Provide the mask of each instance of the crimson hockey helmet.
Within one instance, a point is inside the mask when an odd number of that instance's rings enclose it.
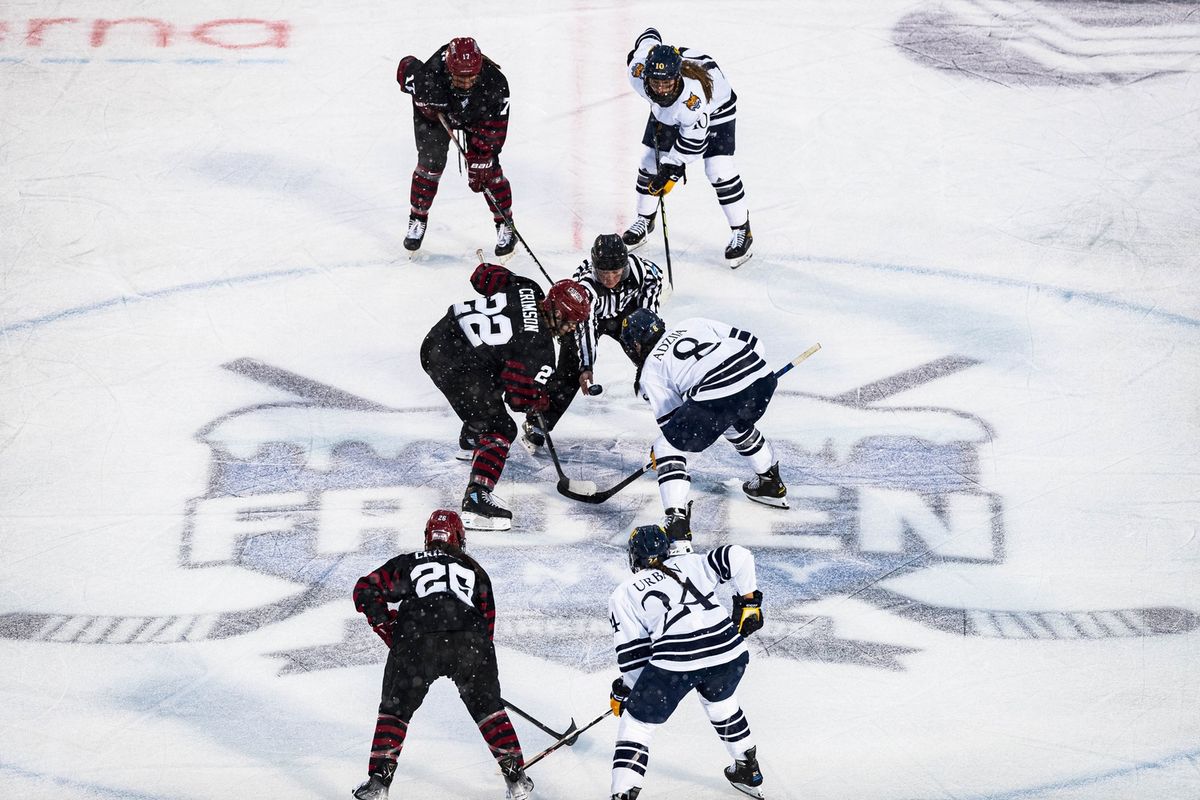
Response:
[[[587,320],[590,314],[591,306],[590,300],[583,286],[574,280],[566,279],[556,282],[551,286],[543,302],[543,309],[556,315],[561,320],[571,322],[581,323]]]
[[[471,36],[452,39],[447,48],[445,59],[447,69],[452,76],[468,77],[477,75],[481,72],[483,64],[483,56],[476,41]]]
[[[443,543],[461,549],[465,547],[465,534],[464,527],[459,514],[452,510],[438,509],[431,514],[425,529],[425,544],[427,548],[433,547],[435,543]]]
[[[656,568],[663,558],[667,556],[670,546],[670,542],[664,529],[658,525],[648,525],[635,528],[630,536],[628,544],[628,557],[631,570],[635,573],[643,569]]]
[[[602,234],[597,236],[591,249],[591,263],[594,272],[604,271],[609,272],[621,270],[623,279],[628,273],[628,249],[624,242],[619,234],[614,233],[610,234]]]
[[[620,332],[620,342],[627,355],[637,364],[641,364],[650,350],[665,333],[665,323],[656,313],[646,308],[638,308],[622,320]]]

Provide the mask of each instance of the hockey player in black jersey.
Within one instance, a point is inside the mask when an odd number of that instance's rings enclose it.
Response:
[[[470,282],[485,297],[453,304],[423,339],[420,354],[422,366],[463,422],[459,445],[473,451],[470,479],[462,503],[462,516],[467,528],[479,530],[509,530],[513,513],[492,494],[503,470],[518,428],[504,405],[519,413],[541,413],[549,407],[547,386],[555,370],[554,337],[572,334],[588,317],[590,304],[584,288],[572,280],[555,282],[545,295],[535,281],[515,274],[497,264],[479,264]]]
[[[693,690],[734,763],[723,772],[735,789],[760,799],[763,777],[757,763],[755,740],[735,693],[750,658],[744,639],[763,627],[762,594],[757,588],[754,558],[749,549],[736,545],[721,546],[702,555],[692,553],[690,532],[672,542],[661,526],[636,527],[628,541],[628,558],[633,573],[611,593],[609,609],[620,676],[612,683],[611,708],[620,719],[612,766],[611,788],[613,800],[633,800],[638,796],[649,762],[649,747],[656,729],[670,718],[681,701]],[[719,603],[718,592],[723,583],[731,588],[732,614]]]
[[[630,253],[618,233],[597,235],[588,258],[584,259],[572,277],[585,289],[591,304],[591,313],[587,321],[580,325],[573,336],[559,338],[560,352],[557,368],[548,385],[550,406],[541,417],[551,431],[580,391],[587,392],[593,384],[594,370],[600,337],[607,336],[618,342],[622,320],[639,307],[658,311],[662,286],[662,272],[654,262]],[[538,453],[545,443],[544,432],[535,418],[529,418],[523,425],[522,444],[533,454]]]
[[[428,217],[447,159],[450,139],[438,116],[444,116],[452,128],[465,133],[469,188],[478,194],[488,190],[499,206],[491,208],[497,233],[495,252],[497,257],[510,257],[517,241],[505,218],[511,219],[512,190],[500,164],[500,155],[507,136],[510,98],[508,82],[497,64],[483,54],[473,37],[459,37],[443,46],[424,62],[410,55],[401,60],[396,77],[403,91],[413,96],[413,124],[419,162],[413,172],[410,193],[411,213],[404,248],[416,252],[421,246],[426,232]]]
[[[495,608],[491,583],[486,570],[465,552],[465,533],[459,515],[448,510],[433,511],[425,527],[425,550],[398,555],[356,582],[353,592],[354,604],[389,648],[366,782],[353,791],[357,800],[386,800],[413,714],[421,705],[432,683],[442,676],[450,678],[505,776],[508,800],[525,800],[531,796],[533,783],[525,774],[523,752],[501,697],[494,643]]]

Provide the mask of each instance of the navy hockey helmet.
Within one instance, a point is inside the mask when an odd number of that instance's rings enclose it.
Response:
[[[447,47],[445,61],[448,72],[453,76],[464,77],[476,76],[481,72],[483,64],[483,56],[476,40],[470,37],[460,37],[451,40]]]
[[[591,262],[594,272],[608,272],[621,271],[623,279],[628,273],[628,249],[619,233],[601,234],[597,236],[591,249]]]
[[[425,542],[426,548],[434,547],[437,542],[461,549],[465,547],[465,530],[459,514],[452,510],[438,509],[433,512],[427,522],[425,529]]]
[[[662,319],[654,312],[646,308],[638,308],[622,320],[620,332],[620,342],[627,355],[636,363],[641,364],[650,350],[665,333],[665,325]]]
[[[543,302],[543,308],[548,312],[553,312],[560,320],[579,323],[586,321],[590,315],[591,303],[583,286],[574,280],[564,279],[555,282],[549,289]]]
[[[646,58],[643,79],[645,89],[650,98],[659,105],[666,107],[672,105],[682,92],[682,82],[681,78],[683,59],[679,49],[670,45],[660,44],[651,48]]]
[[[663,558],[667,556],[670,546],[670,542],[664,529],[658,525],[646,525],[635,528],[630,535],[628,543],[628,555],[630,567],[633,573],[643,569],[656,568]]]

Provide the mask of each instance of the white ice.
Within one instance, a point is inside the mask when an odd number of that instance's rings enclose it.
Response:
[[[645,107],[624,81],[624,55],[644,26],[715,56],[739,93],[737,156],[752,214],[756,256],[734,273],[721,264],[728,228],[700,169],[666,198],[674,287],[664,317],[711,316],[757,332],[779,365],[818,341],[823,349],[786,377],[761,429],[781,447],[795,502],[787,513],[752,506],[736,496],[747,471],[724,443],[693,461],[697,546],[736,540],[784,559],[763,575],[767,620],[739,695],[754,730],[771,800],[1195,800],[1200,791],[1200,567],[1200,24],[1194,3],[783,0],[521,3],[10,2],[0,8],[0,609],[0,797],[13,798],[344,798],[364,776],[382,675],[382,644],[351,665],[285,671],[282,652],[337,646],[355,617],[352,580],[394,552],[416,548],[429,509],[457,501],[467,468],[453,461],[459,425],[417,363],[420,339],[450,303],[467,299],[475,249],[494,241],[491,217],[449,160],[420,261],[402,251],[414,153],[409,102],[393,81],[400,56],[427,56],[455,35],[474,35],[513,85],[512,126],[503,155],[519,230],[554,278],[573,271],[594,236],[629,224]],[[614,674],[602,597],[624,571],[623,537],[661,512],[649,477],[605,505],[584,508],[556,495],[554,470],[515,447],[501,490],[518,511],[513,534],[475,534],[469,544],[497,581],[501,678],[506,697],[555,726],[600,715]],[[442,680],[413,720],[392,797],[500,798],[504,783],[452,686]],[[656,430],[631,390],[632,367],[605,341],[596,373],[605,394],[579,398],[555,434],[571,477],[607,485],[641,465]],[[656,737],[642,799],[736,797],[720,774],[726,755],[696,703],[688,699]],[[609,719],[532,769],[538,798],[607,798],[615,721]],[[222,638],[205,636],[223,615],[299,598],[302,570],[331,570],[331,595],[302,613]],[[409,454],[415,461],[403,484],[290,484],[292,473]],[[248,358],[362,400],[355,408],[320,402],[222,366]],[[599,643],[600,668],[538,656],[525,644],[554,633]],[[214,490],[217,451],[263,467],[224,495]],[[952,357],[959,367],[862,401],[879,382]],[[961,609],[967,636],[888,607],[887,597],[906,598],[925,614]],[[894,461],[855,461],[872,435],[908,447]],[[936,510],[906,486],[962,482]],[[888,576],[871,570],[928,550],[932,562]],[[514,717],[528,755],[550,744],[545,734]],[[275,542],[253,569],[235,559],[252,540]],[[1012,70],[988,70],[988,47],[1012,58]],[[641,253],[665,265],[660,230]],[[541,276],[520,247],[511,267]],[[970,31],[960,50],[928,44]],[[939,452],[966,459],[933,475]],[[316,544],[288,549],[304,525]],[[1172,624],[1137,609],[1176,609]],[[42,614],[19,629],[3,622]]]

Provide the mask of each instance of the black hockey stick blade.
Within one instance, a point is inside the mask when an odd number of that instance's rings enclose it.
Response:
[[[574,744],[578,739],[581,734],[598,724],[613,713],[611,708],[603,714],[576,731],[560,739],[553,744],[530,759],[525,764],[523,768],[527,770],[544,758],[565,745]]]
[[[578,738],[577,734],[572,736],[578,729],[572,716],[568,727],[564,732],[559,732],[549,727],[531,715],[502,698],[503,704],[522,717],[556,740],[570,740],[565,742],[567,746],[572,746]]]
[[[652,463],[647,463],[614,486],[604,491],[597,491],[594,482],[569,479],[565,477],[559,479],[557,489],[560,494],[574,500],[591,504],[601,504],[625,488],[652,468]]]

